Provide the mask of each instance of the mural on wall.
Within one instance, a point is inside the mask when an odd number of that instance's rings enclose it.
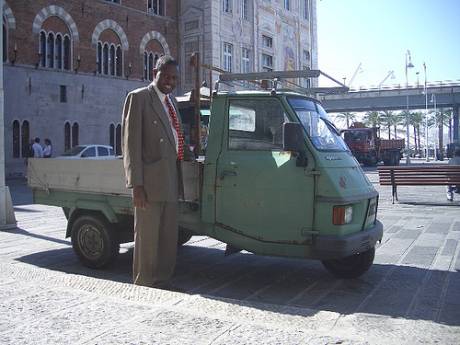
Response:
[[[283,49],[284,55],[284,70],[288,71],[296,69],[295,48],[294,46],[296,41],[296,35],[293,27],[283,24],[283,41],[284,45]]]

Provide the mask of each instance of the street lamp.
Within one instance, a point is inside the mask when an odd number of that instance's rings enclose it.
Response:
[[[414,66],[411,61],[411,57],[410,52],[409,50],[406,51],[405,62],[405,67],[406,89],[406,141],[406,164],[409,165],[410,163],[410,150],[409,141],[410,137],[409,120],[409,95],[407,94],[408,90],[408,68],[413,68]]]
[[[434,107],[434,118],[435,122],[434,126],[435,128],[434,147],[434,159],[438,161],[437,148],[439,146],[437,142],[437,137],[436,133],[437,129],[437,112],[436,95],[434,94],[432,94],[430,102],[433,103]]]
[[[429,161],[428,150],[428,101],[427,84],[427,80],[426,65],[424,61],[423,65],[424,71],[424,84],[425,104],[425,155],[427,163]]]

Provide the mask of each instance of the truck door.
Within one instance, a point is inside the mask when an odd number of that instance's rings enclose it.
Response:
[[[217,162],[216,177],[216,221],[218,226],[246,237],[266,242],[300,243],[312,228],[313,220],[313,206],[314,184],[313,176],[307,173],[305,168],[296,166],[296,159],[291,153],[282,151],[283,136],[282,131],[284,122],[290,121],[280,100],[273,97],[253,97],[244,99],[230,99],[223,138],[222,149]],[[313,162],[311,158],[309,168]]]

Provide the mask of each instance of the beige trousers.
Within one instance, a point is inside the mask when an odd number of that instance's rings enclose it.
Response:
[[[149,204],[146,209],[135,208],[134,213],[134,240],[135,242],[133,264],[133,280],[135,285],[152,286],[164,282],[170,279],[173,274],[176,261],[178,234],[178,202],[155,202]]]

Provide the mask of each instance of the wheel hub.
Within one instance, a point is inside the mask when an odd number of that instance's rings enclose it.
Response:
[[[97,228],[93,226],[88,224],[89,225],[84,225],[79,233],[79,237],[78,239],[80,247],[82,250],[84,255],[89,258],[93,258],[101,256],[103,252],[103,240],[100,232]]]

